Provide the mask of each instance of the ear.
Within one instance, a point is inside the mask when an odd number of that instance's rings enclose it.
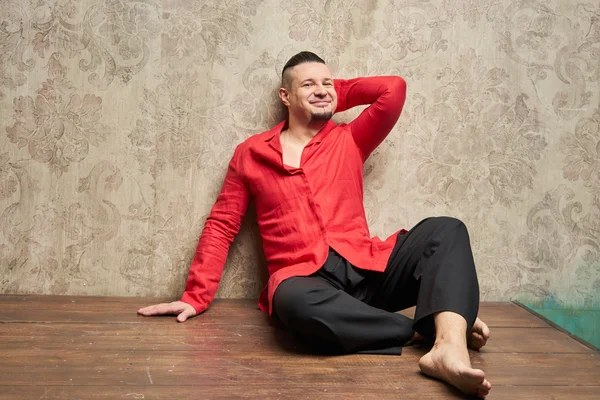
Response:
[[[279,91],[279,96],[283,104],[287,107],[291,106],[290,105],[289,98],[289,91],[285,88],[280,88]]]

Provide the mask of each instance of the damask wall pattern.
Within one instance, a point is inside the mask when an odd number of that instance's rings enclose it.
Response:
[[[301,50],[313,50],[326,59],[335,76],[346,78],[369,75],[400,74],[408,82],[408,97],[399,124],[365,164],[365,203],[372,234],[384,237],[434,214],[460,217],[469,228],[484,300],[507,300],[524,296],[586,306],[599,303],[600,281],[600,2],[587,0],[380,0],[376,1],[258,0],[0,0],[0,293],[180,296],[198,237],[219,189],[235,144],[276,124],[283,116],[276,94],[281,68],[290,56]],[[251,211],[231,249],[218,297],[255,297],[267,279],[255,217]],[[351,110],[334,118],[347,122],[361,110]]]

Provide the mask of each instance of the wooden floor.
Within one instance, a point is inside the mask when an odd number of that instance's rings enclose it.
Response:
[[[464,397],[446,385],[419,374],[417,361],[427,350],[423,347],[406,347],[402,356],[351,355],[347,356],[322,356],[303,353],[285,339],[264,314],[257,310],[254,300],[215,301],[207,313],[181,324],[170,317],[146,318],[135,315],[140,306],[153,304],[157,299],[0,295],[0,399],[215,399],[238,398],[301,399],[458,399]],[[600,399],[600,355],[516,305],[508,303],[483,303],[479,315],[492,328],[492,336],[487,347],[472,356],[474,366],[484,370],[494,386],[488,399]]]

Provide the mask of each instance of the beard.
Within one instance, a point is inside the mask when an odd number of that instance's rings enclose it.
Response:
[[[311,122],[316,121],[327,121],[331,119],[333,115],[334,114],[330,111],[324,111],[320,112],[312,112],[311,115]]]

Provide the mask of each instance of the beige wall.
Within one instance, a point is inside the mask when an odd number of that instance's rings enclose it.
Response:
[[[336,76],[349,78],[360,75],[399,74],[408,82],[408,95],[403,115],[393,132],[367,162],[365,202],[373,235],[386,236],[429,215],[451,215],[465,220],[470,232],[484,299],[508,299],[524,295],[590,305],[600,290],[600,4],[596,1],[546,0],[323,1],[311,0],[121,1],[117,0],[45,1],[1,0],[0,20],[0,291],[4,293],[29,293],[178,296],[182,291],[197,238],[216,195],[235,144],[277,122],[278,106],[274,94],[282,64],[298,50],[313,50],[325,57]],[[258,234],[251,215],[233,246],[219,293],[220,297],[254,297],[265,281]],[[357,109],[336,118],[346,120],[357,114]]]

